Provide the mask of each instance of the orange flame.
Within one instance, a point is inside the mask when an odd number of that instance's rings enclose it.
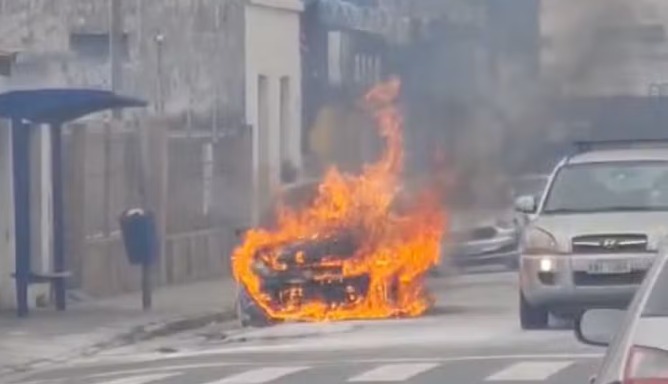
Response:
[[[432,301],[424,285],[424,278],[429,269],[438,263],[445,220],[437,193],[427,190],[414,197],[415,204],[395,209],[400,190],[400,178],[403,162],[403,118],[395,104],[400,90],[400,81],[395,78],[372,88],[364,99],[366,109],[373,114],[381,136],[386,140],[386,147],[378,162],[366,166],[360,175],[344,175],[335,168],[330,168],[319,187],[318,196],[308,208],[296,211],[279,206],[277,230],[253,229],[247,232],[243,242],[233,251],[232,264],[234,276],[269,318],[281,320],[321,321],[332,320],[385,318],[400,316],[420,316],[431,306]],[[338,267],[337,272],[322,272],[312,278],[324,282],[359,276],[368,276],[368,289],[361,293],[353,286],[346,286],[347,301],[342,304],[332,304],[320,299],[303,300],[303,288],[293,286],[281,293],[281,306],[277,304],[262,287],[262,280],[254,268],[259,251],[310,239],[320,239],[347,230],[353,230],[361,239],[352,258],[324,257],[320,263],[321,267]],[[262,261],[274,271],[286,270],[275,253],[263,254]],[[304,263],[304,254],[295,256],[296,263]]]

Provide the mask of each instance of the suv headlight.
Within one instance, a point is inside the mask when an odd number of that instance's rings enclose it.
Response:
[[[522,244],[524,254],[537,254],[554,253],[558,252],[556,239],[551,234],[544,230],[534,227],[530,227],[524,232]]]

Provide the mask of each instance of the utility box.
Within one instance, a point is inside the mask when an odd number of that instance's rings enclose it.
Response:
[[[119,220],[126,253],[130,263],[134,265],[148,265],[153,263],[157,256],[158,250],[157,234],[154,215],[151,211],[139,208],[133,208],[123,212]]]

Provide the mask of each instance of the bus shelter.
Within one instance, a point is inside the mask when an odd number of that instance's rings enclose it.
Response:
[[[64,124],[90,114],[106,110],[147,106],[146,102],[133,98],[121,96],[109,91],[85,89],[39,89],[35,90],[19,90],[0,94],[0,117],[11,121],[11,150],[14,210],[15,270],[13,274],[16,290],[17,316],[26,317],[29,311],[28,298],[28,286],[36,282],[47,282],[51,284],[57,310],[64,310],[66,306],[66,280],[69,274],[66,268],[64,249],[63,176],[62,165],[62,128]],[[45,273],[35,273],[31,266],[31,204],[30,200],[31,180],[31,164],[30,141],[31,136],[37,129],[50,129],[51,163],[53,207],[52,216],[53,256],[52,271]]]

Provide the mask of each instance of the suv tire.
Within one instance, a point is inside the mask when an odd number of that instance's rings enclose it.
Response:
[[[534,330],[547,328],[549,321],[549,313],[546,308],[532,306],[525,298],[523,294],[520,291],[520,321],[522,329],[527,330]]]

